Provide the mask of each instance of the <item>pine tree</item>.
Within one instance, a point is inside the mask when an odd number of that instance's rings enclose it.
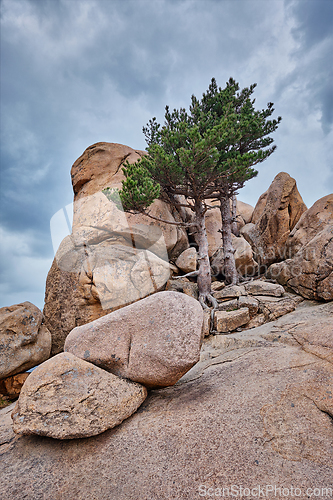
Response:
[[[192,223],[179,223],[188,227],[193,226],[198,247],[198,259],[199,267],[196,273],[199,292],[199,300],[204,308],[208,302],[216,308],[217,303],[211,294],[211,273],[208,252],[208,245],[205,222],[205,214],[210,207],[208,201],[215,198],[219,200],[223,223],[222,232],[225,257],[225,275],[228,282],[234,283],[238,281],[231,241],[231,220],[229,199],[247,180],[258,174],[252,166],[262,161],[274,151],[274,147],[264,150],[272,141],[267,135],[276,128],[279,121],[268,122],[266,118],[274,111],[271,104],[261,112],[255,111],[250,97],[256,85],[238,92],[239,86],[233,79],[229,80],[225,89],[218,88],[213,78],[209,88],[200,101],[193,95],[189,113],[183,108],[171,111],[166,106],[164,126],[158,124],[155,117],[142,129],[146,138],[148,154],[133,165],[126,164],[123,170],[126,178],[119,194],[125,210],[130,211],[148,213],[147,209],[158,194],[178,209],[186,207],[192,210],[194,215]]]

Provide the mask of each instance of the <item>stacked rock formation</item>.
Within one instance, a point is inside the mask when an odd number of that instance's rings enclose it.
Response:
[[[197,300],[176,292],[160,292],[100,318],[88,324],[75,328],[66,339],[65,348],[66,352],[57,355],[37,367],[25,382],[12,415],[14,431],[19,434],[36,434],[61,439],[69,439],[95,435],[118,425],[135,412],[147,396],[147,388],[158,388],[173,385],[199,360],[202,335],[203,311]]]

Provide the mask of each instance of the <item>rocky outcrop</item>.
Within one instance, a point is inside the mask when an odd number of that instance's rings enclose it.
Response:
[[[72,167],[72,179],[74,194],[74,204],[72,234],[61,243],[47,279],[44,310],[45,322],[52,335],[52,355],[61,352],[65,338],[71,330],[77,326],[84,324],[159,290],[164,286],[170,275],[169,258],[177,258],[189,245],[187,235],[183,228],[157,221],[142,215],[132,215],[126,214],[102,192],[106,187],[120,188],[123,179],[122,164],[126,160],[132,163],[138,160],[143,153],[118,144],[98,143],[88,148]],[[172,210],[162,200],[157,200],[150,209],[152,215],[174,223],[180,216],[177,211]]]
[[[70,352],[76,356],[99,366],[117,375],[140,383],[150,388],[163,387],[175,384],[199,359],[202,336],[203,314],[199,302],[183,294],[167,291],[155,294],[83,326],[75,328],[68,336],[65,343],[65,351]]]
[[[135,412],[147,396],[147,390],[142,386],[120,378],[78,358],[69,353],[60,353],[38,367],[32,372],[24,385],[17,403],[12,413],[14,433],[26,435],[35,434],[60,439],[69,439],[93,436],[118,425]]]
[[[271,265],[267,273],[268,277],[275,279],[281,284],[288,287],[297,293],[301,294],[304,298],[320,300],[333,300],[333,224],[329,224],[296,253],[292,259],[288,259],[283,262]]]
[[[262,268],[285,258],[285,244],[290,233],[293,229],[302,215],[307,209],[298,191],[295,179],[291,178],[287,173],[281,172],[276,176],[268,190],[267,195],[260,198],[258,203],[259,207],[254,209],[252,220],[257,222],[246,225],[241,229],[241,233],[251,245],[254,253],[254,259]]]
[[[40,310],[30,302],[23,303],[1,308],[0,311],[0,380],[29,369],[49,358],[51,346],[51,336],[49,331],[42,323],[43,316]]]
[[[119,426],[89,439],[59,441],[37,436],[20,436],[13,433],[10,416],[13,406],[0,411],[0,475],[6,479],[0,482],[0,497],[9,500],[23,499],[34,500],[45,497],[49,500],[80,498],[100,500],[114,498],[118,500],[168,500],[172,498],[191,500],[218,488],[259,488],[264,488],[265,498],[274,499],[274,486],[283,489],[299,488],[303,492],[313,493],[316,487],[316,496],[326,498],[321,488],[331,488],[333,471],[332,453],[333,439],[332,415],[333,371],[331,362],[317,351],[321,345],[331,350],[327,340],[333,327],[333,303],[318,305],[306,301],[292,313],[258,328],[227,335],[210,336],[204,342],[200,361],[173,387],[152,391],[137,412]]]

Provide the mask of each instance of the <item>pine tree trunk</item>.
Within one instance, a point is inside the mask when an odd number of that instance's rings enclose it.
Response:
[[[220,196],[220,208],[222,220],[222,234],[224,257],[224,273],[227,284],[238,284],[239,280],[238,273],[236,267],[234,255],[234,250],[232,245],[231,228],[232,221],[231,216],[229,197]]]
[[[195,220],[197,232],[196,233],[195,238],[198,245],[198,260],[199,264],[197,280],[199,295],[199,301],[204,309],[207,307],[206,303],[210,303],[215,308],[218,304],[211,294],[211,271],[208,253],[208,242],[205,221],[204,207],[200,201],[195,206]]]
[[[233,194],[231,198],[232,202],[232,208],[231,212],[232,218],[231,229],[232,233],[236,236],[239,236],[239,233],[236,219],[237,217],[237,200],[235,194]]]

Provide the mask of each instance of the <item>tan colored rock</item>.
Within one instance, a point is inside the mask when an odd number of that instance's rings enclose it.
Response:
[[[244,221],[245,223],[246,224],[250,222],[253,214],[254,208],[250,205],[237,199],[237,211]]]
[[[333,390],[330,378],[332,364],[304,350],[289,332],[296,324],[310,331],[315,327],[314,335],[320,339],[322,321],[333,319],[333,303],[317,305],[305,301],[294,312],[258,328],[226,335],[211,335],[204,340],[202,358],[175,386],[151,392],[137,412],[119,426],[98,436],[80,440],[55,440],[15,435],[12,429],[10,414],[13,406],[0,410],[0,477],[16,479],[0,481],[0,497],[9,500],[24,499],[33,500],[45,497],[49,500],[59,500],[61,494],[64,499],[106,499],[129,500],[172,499],[191,500],[199,498],[199,486],[207,493],[208,488],[229,487],[235,485],[252,488],[269,485],[285,488],[298,487],[303,490],[328,487],[332,482],[333,471],[332,452],[332,419],[324,406]],[[298,412],[300,399],[288,398],[292,387],[297,395],[311,396],[302,400],[305,412]],[[280,496],[268,491],[265,498],[272,500]],[[267,407],[267,418],[260,411]]]
[[[256,205],[254,208],[252,215],[251,220],[247,221],[247,223],[251,223],[256,224],[260,218],[265,208],[267,200],[268,194],[268,190],[267,190],[260,196]]]
[[[187,273],[191,272],[196,270],[197,264],[197,252],[195,248],[194,247],[190,247],[182,252],[176,261],[176,266],[184,272]]]
[[[175,384],[183,374],[187,371],[198,361],[202,337],[203,312],[199,302],[181,293],[167,291],[155,294],[103,317],[91,323],[74,329],[68,336],[65,343],[65,351],[70,352],[80,358],[95,364],[119,376],[141,383],[150,388],[163,387]]]
[[[296,302],[288,297],[284,298],[284,297],[279,298],[275,297],[267,296],[257,296],[259,303],[259,310],[264,316],[266,321],[273,321],[280,317],[285,315],[295,310],[296,306]]]
[[[252,295],[248,295],[246,296],[240,296],[238,300],[238,307],[241,308],[245,307],[249,309],[249,314],[251,319],[257,314],[259,307],[259,302],[256,298],[251,296]]]
[[[301,248],[305,246],[319,233],[327,226],[333,226],[333,194],[329,194],[315,202],[313,206],[303,213],[301,217],[289,235],[286,244],[286,254],[288,258],[292,258]]]
[[[247,328],[249,329],[256,328],[262,325],[266,322],[266,318],[264,314],[259,314],[251,318],[251,320],[247,324]]]
[[[203,337],[209,336],[208,335],[210,334],[211,322],[211,309],[207,309],[203,310],[203,329],[202,327]]]
[[[51,335],[47,328],[42,324],[43,316],[41,312],[36,306],[29,302],[23,303],[1,308],[0,311],[0,379],[6,378],[29,369],[37,365],[50,357],[51,341]]]
[[[124,178],[122,167],[124,162],[135,163],[145,152],[136,150],[123,145],[111,143],[97,143],[87,148],[78,160],[73,164],[71,173],[74,195],[73,233],[78,233],[77,238],[86,243],[95,243],[112,236],[113,238],[118,235],[114,228],[114,219],[112,205],[101,192],[108,187],[121,189]],[[159,222],[141,214],[137,215],[123,214],[126,223],[121,219],[121,226],[129,228],[135,234],[137,225],[152,226],[161,229],[170,258],[177,256],[188,247],[188,240],[185,230],[177,226]],[[160,200],[156,200],[150,208],[151,215],[168,221],[175,222],[175,218],[181,220],[175,209],[172,214],[167,205]]]
[[[197,283],[193,282],[192,282],[187,278],[180,277],[176,279],[170,279],[167,283],[165,289],[167,291],[171,291],[183,293],[188,296],[198,300],[198,287]]]
[[[226,286],[224,282],[218,281],[213,281],[211,285],[211,289],[213,292],[222,290]]]
[[[217,291],[213,293],[214,297],[218,300],[225,299],[237,298],[241,296],[242,295],[247,295],[247,293],[243,285],[229,285],[227,286],[221,290]]]
[[[247,293],[253,295],[262,295],[276,297],[282,297],[285,292],[284,287],[278,284],[260,280],[255,280],[245,284],[244,287]]]
[[[18,434],[47,436],[58,439],[69,439],[87,437],[96,435],[116,426],[135,412],[147,396],[147,390],[138,384],[122,379],[76,357],[69,353],[60,353],[35,369],[28,378],[22,390],[18,401],[12,413],[14,431]]]
[[[303,247],[297,253],[294,257],[283,262],[271,265],[266,275],[276,280],[281,284],[288,287],[297,293],[308,299],[314,299],[333,300],[333,225],[327,225],[313,238]]]
[[[75,327],[89,322],[162,289],[170,276],[169,263],[148,250],[137,249],[125,244],[110,243],[106,240],[94,245],[75,247],[72,236],[67,236],[60,245],[47,279],[44,312],[45,324],[52,333],[52,355],[61,352],[67,335]]]
[[[248,308],[244,308],[234,311],[215,311],[214,320],[214,327],[217,332],[226,333],[231,332],[235,330],[239,327],[246,325],[250,319],[249,312]]]
[[[222,246],[222,236],[220,231],[222,226],[222,221],[221,216],[220,209],[217,205],[217,207],[207,211],[205,217],[206,230],[207,234],[208,244],[208,254],[210,258],[214,255],[217,250]]]
[[[238,309],[238,301],[236,297],[235,299],[227,300],[224,301],[219,303],[217,309],[220,311],[232,311],[236,309]]]
[[[23,385],[30,374],[26,372],[15,375],[9,377],[0,381],[0,394],[7,396],[10,398],[14,398],[18,397],[21,391]]]
[[[242,234],[252,246],[255,261],[261,266],[265,266],[285,258],[285,244],[290,233],[297,223],[303,213],[307,209],[298,191],[295,179],[291,178],[287,173],[281,172],[274,179],[268,191],[265,207],[260,217],[254,226],[250,230],[242,231]],[[256,219],[252,216],[252,221]]]

